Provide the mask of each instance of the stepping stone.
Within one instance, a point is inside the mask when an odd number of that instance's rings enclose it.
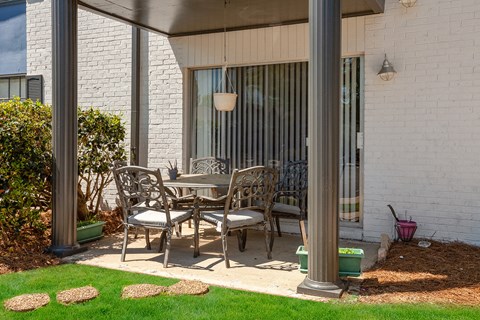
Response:
[[[127,298],[138,298],[151,297],[156,296],[162,293],[166,292],[167,288],[163,286],[154,285],[150,284],[135,284],[137,285],[132,285],[124,287],[122,291],[122,298],[126,299]]]
[[[85,302],[93,299],[97,297],[99,293],[97,289],[91,286],[86,286],[84,287],[76,288],[62,291],[58,293],[56,298],[58,302],[64,305],[74,304],[79,303]]]
[[[48,294],[44,293],[38,294],[26,294],[22,295],[9,299],[4,302],[4,307],[8,310],[19,312],[22,312],[35,310],[46,305],[50,302],[50,298]]]
[[[197,281],[183,280],[173,285],[168,287],[168,293],[174,295],[199,295],[206,294],[209,290],[209,286],[203,282]]]

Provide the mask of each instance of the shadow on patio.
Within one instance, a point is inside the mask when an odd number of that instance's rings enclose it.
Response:
[[[144,236],[140,233],[137,239],[130,237],[125,262],[120,262],[120,257],[123,234],[112,235],[89,245],[89,251],[64,259],[69,262],[74,261],[84,264],[135,272],[152,274],[165,277],[194,280],[199,280],[212,285],[285,296],[306,297],[296,293],[297,286],[306,276],[298,271],[298,259],[295,253],[297,248],[302,242],[299,236],[284,234],[281,238],[275,237],[272,260],[267,260],[263,232],[249,230],[246,249],[243,253],[238,250],[236,235],[230,236],[228,241],[230,254],[231,268],[227,269],[223,260],[221,240],[215,229],[205,225],[201,226],[200,244],[201,256],[193,259],[193,230],[184,225],[182,238],[173,237],[172,242],[168,268],[163,268],[163,253],[158,253],[159,241],[159,234],[151,232],[151,237],[152,250],[146,250]],[[378,245],[370,243],[345,241],[341,240],[340,247],[359,247],[364,249],[366,257],[362,263],[362,268],[370,267],[375,263]]]

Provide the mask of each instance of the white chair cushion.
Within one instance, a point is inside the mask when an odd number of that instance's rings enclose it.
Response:
[[[136,225],[145,225],[162,227],[166,227],[166,215],[164,211],[146,210],[132,215],[128,217],[128,223]],[[192,210],[170,210],[170,214],[172,225],[176,222],[182,222],[189,219],[192,215]]]
[[[276,202],[273,207],[272,210],[272,214],[276,213],[275,212],[293,215],[300,215],[300,208],[296,206],[290,205],[285,204]]]
[[[242,210],[238,211],[230,211],[227,217],[227,228],[236,228],[244,226],[250,226],[255,225],[264,221],[264,216],[262,212],[255,211],[251,210]],[[201,212],[200,217],[205,220],[212,223],[216,224],[223,223],[223,218],[224,210],[218,210],[216,211],[209,211]]]

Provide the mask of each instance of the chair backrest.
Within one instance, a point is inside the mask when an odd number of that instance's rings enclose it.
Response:
[[[229,188],[226,202],[224,220],[230,210],[236,211],[244,209],[262,210],[266,213],[266,209],[270,209],[276,184],[278,179],[278,175],[275,169],[262,166],[257,166],[241,170],[235,169],[233,172]]]
[[[299,161],[288,161],[283,170],[282,177],[279,184],[279,191],[291,191],[301,193],[307,191],[308,185],[308,165],[306,160]]]
[[[114,177],[124,214],[124,220],[126,221],[127,217],[135,211],[144,208],[151,208],[157,210],[163,209],[167,217],[167,224],[170,224],[170,214],[166,195],[161,174],[159,169],[153,170],[137,166],[118,166],[114,165],[113,172]]]
[[[230,159],[224,159],[213,157],[204,157],[206,158],[190,159],[190,174],[228,174],[230,171]]]

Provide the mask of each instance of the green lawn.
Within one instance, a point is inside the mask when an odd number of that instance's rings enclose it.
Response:
[[[0,276],[0,319],[161,319],[311,319],[346,319],[350,320],[385,319],[480,319],[480,308],[450,308],[432,305],[371,305],[339,303],[322,303],[214,287],[205,296],[160,296],[136,300],[121,300],[120,295],[123,286],[131,284],[146,283],[162,285],[172,285],[176,280],[152,276],[79,265],[62,265],[37,270]],[[3,301],[17,294],[48,292],[52,300],[48,306],[26,313],[17,313],[6,311],[3,306]],[[100,291],[100,296],[94,300],[78,305],[64,306],[56,302],[56,292],[86,285],[92,285]]]

